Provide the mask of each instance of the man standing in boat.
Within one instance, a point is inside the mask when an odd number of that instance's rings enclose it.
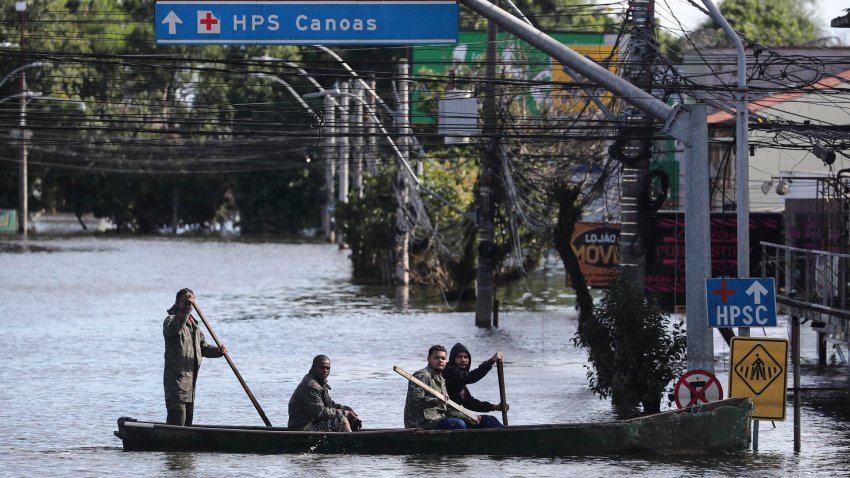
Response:
[[[421,387],[413,383],[409,383],[404,413],[405,428],[456,429],[465,429],[479,424],[480,420],[468,423],[460,413],[452,409],[448,409],[446,403],[449,398],[443,374],[447,361],[446,349],[441,345],[434,345],[428,350],[427,367],[415,372],[413,376],[432,388],[443,393],[443,399],[432,396]]]
[[[328,396],[331,388],[327,382],[331,368],[330,359],[324,355],[317,355],[313,360],[311,369],[304,377],[293,393],[288,406],[289,413],[288,428],[292,430],[348,432],[361,428],[361,422],[357,413],[350,407],[336,403]]]
[[[500,403],[496,405],[489,402],[478,400],[473,397],[467,388],[467,384],[475,383],[482,379],[492,368],[495,363],[504,357],[503,352],[497,352],[488,360],[479,365],[476,369],[471,370],[471,356],[467,348],[462,343],[457,343],[452,348],[449,354],[448,363],[443,373],[450,399],[461,405],[468,410],[479,412],[501,411],[504,405],[504,411],[508,411],[509,405]],[[480,422],[479,428],[503,428],[502,423],[495,417],[485,414],[479,416]]]
[[[192,425],[196,381],[202,357],[218,358],[228,352],[226,346],[217,347],[206,343],[204,336],[196,320],[191,315],[195,300],[194,292],[185,287],[177,293],[175,303],[169,310],[163,325],[165,344],[164,386],[167,415],[167,423],[173,425],[188,426]]]

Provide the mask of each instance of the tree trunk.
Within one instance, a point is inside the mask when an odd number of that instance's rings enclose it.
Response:
[[[576,293],[576,301],[579,314],[579,327],[586,323],[592,316],[593,301],[576,255],[571,246],[571,239],[576,224],[581,217],[582,210],[578,203],[580,192],[579,187],[569,187],[563,186],[557,188],[556,199],[559,208],[557,221],[554,231],[554,241],[555,247],[561,258],[566,271],[569,275],[573,287]]]

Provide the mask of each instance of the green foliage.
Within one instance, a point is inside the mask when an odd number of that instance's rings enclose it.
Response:
[[[717,6],[733,28],[752,41],[769,46],[796,46],[817,40],[821,33],[815,21],[812,9],[814,2],[810,0],[723,0]],[[732,46],[729,38],[713,20],[707,19],[696,29],[697,46]]]
[[[364,197],[351,194],[347,203],[338,204],[333,216],[352,252],[351,256],[354,278],[366,282],[378,282],[389,283],[394,266],[394,253],[396,228],[396,200],[393,188],[397,168],[383,163],[378,168],[377,172],[364,178]]]
[[[251,76],[248,67],[231,68],[263,54],[295,61],[299,59],[298,47],[158,46],[153,43],[152,0],[28,0],[24,16],[15,11],[14,2],[5,2],[0,9],[0,41],[18,44],[0,54],[0,76],[27,62],[42,61],[45,65],[26,69],[27,88],[50,97],[73,101],[29,101],[28,124],[34,134],[29,148],[30,168],[31,211],[54,209],[109,218],[123,231],[154,232],[171,223],[176,190],[180,223],[195,229],[206,228],[236,203],[242,208],[243,232],[294,232],[318,221],[320,182],[305,163],[281,164],[301,157],[301,153],[275,151],[273,142],[289,124],[308,127],[313,118],[299,108],[293,108],[290,94],[274,82]],[[263,142],[272,144],[237,153],[267,164],[253,170],[250,165],[222,169],[237,172],[216,172],[216,167],[200,163],[206,153],[194,154],[214,140],[224,148],[240,149],[239,141],[251,147]],[[0,151],[0,207],[16,207],[19,145],[2,143]],[[19,93],[19,81],[9,81],[0,90],[0,98]],[[3,124],[17,123],[15,107],[1,110]],[[289,82],[298,88],[303,80],[288,69]],[[163,59],[133,58],[126,55],[153,55]],[[87,106],[85,113],[77,111],[80,100]]]
[[[656,402],[669,383],[681,373],[686,353],[686,335],[681,323],[671,324],[670,318],[662,312],[656,300],[646,296],[620,272],[612,280],[611,288],[606,290],[600,304],[594,306],[592,315],[581,324],[573,340],[574,345],[587,351],[590,365],[587,375],[591,390],[602,398],[612,397],[614,404],[622,409],[631,408],[639,402],[649,403]]]

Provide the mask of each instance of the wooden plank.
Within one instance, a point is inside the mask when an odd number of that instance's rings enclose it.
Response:
[[[410,381],[441,400],[445,401],[446,404],[477,423],[479,419],[478,415],[471,412],[455,402],[451,400],[446,400],[445,396],[440,392],[431,387],[409,373],[397,366],[393,366],[393,370]]]

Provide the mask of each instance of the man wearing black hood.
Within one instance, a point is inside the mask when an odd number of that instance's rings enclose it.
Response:
[[[289,413],[288,428],[294,430],[349,432],[360,428],[361,423],[358,414],[350,407],[336,403],[329,396],[330,387],[327,381],[331,368],[330,359],[324,355],[317,355],[314,359],[309,373],[305,375],[293,394],[289,402],[288,409]]]
[[[466,385],[478,382],[491,370],[493,365],[505,355],[501,352],[497,352],[488,360],[479,365],[475,370],[470,371],[471,365],[471,356],[467,348],[462,343],[457,343],[451,349],[448,364],[443,373],[450,399],[461,405],[469,410],[479,412],[487,412],[502,410],[502,404],[495,405],[489,402],[477,400],[469,392]],[[499,420],[489,415],[481,415],[479,428],[499,428],[503,426]],[[510,408],[505,404],[505,412]]]

